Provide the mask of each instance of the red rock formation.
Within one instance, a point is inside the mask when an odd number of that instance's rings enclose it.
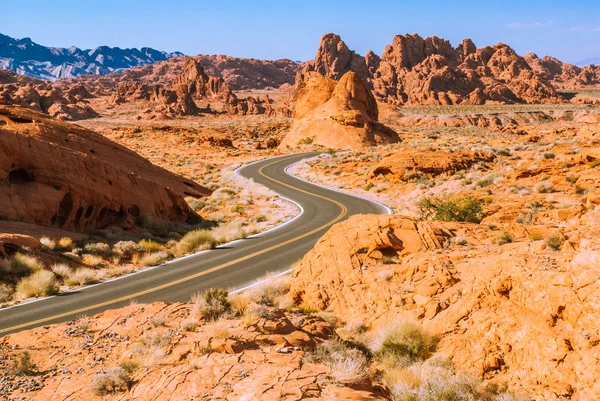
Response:
[[[596,86],[600,85],[600,66],[596,66],[592,65],[581,68],[574,65],[562,62],[554,57],[546,56],[541,59],[534,53],[528,53],[524,58],[534,71],[558,88],[565,89],[576,89],[588,86]]]
[[[377,104],[371,92],[362,79],[356,74],[348,71],[335,86],[332,92],[328,95],[332,80],[313,73],[313,78],[299,88],[300,93],[295,94],[298,104],[302,105],[303,109],[297,109],[296,121],[281,143],[280,147],[294,147],[303,141],[332,148],[347,149],[358,149],[375,144],[399,142],[398,134],[379,123]],[[326,101],[319,105],[312,103],[315,97]],[[312,101],[304,101],[305,97],[309,97]],[[313,89],[317,96],[312,96]]]
[[[436,37],[422,38],[418,35],[398,35],[394,37],[392,44],[387,46],[381,58],[370,52],[364,58],[349,50],[337,35],[327,34],[322,39],[316,57],[303,68],[303,73],[297,77],[300,86],[305,74],[315,71],[333,79],[339,79],[340,75],[348,71],[353,71],[360,76],[366,78],[369,86],[373,88],[375,96],[380,100],[396,104],[461,104],[558,102],[563,100],[550,84],[541,76],[532,70],[524,59],[516,54],[510,47],[502,44],[478,50],[470,39],[465,39],[455,50],[448,41]]]
[[[350,50],[337,34],[329,33],[322,36],[320,42],[317,54],[312,62],[308,63],[303,70],[303,73],[312,72],[317,72],[322,75],[338,80],[347,72],[352,71],[356,73],[359,77],[366,79],[369,75],[366,58],[361,56]],[[372,62],[372,56],[368,59]]]
[[[77,230],[100,228],[111,226],[132,227],[141,217],[157,221],[186,221],[191,210],[182,197],[186,196],[200,197],[210,194],[209,190],[191,181],[158,167],[131,151],[83,128],[54,120],[41,113],[15,106],[0,106],[0,209],[4,218],[49,226]]]
[[[50,83],[19,75],[11,71],[0,70],[0,102],[8,104],[14,104],[24,106],[62,120],[78,120],[97,117],[97,113],[89,106],[88,99],[93,97],[82,84],[74,84],[63,87],[57,87]]]
[[[439,338],[437,353],[451,358],[458,369],[498,383],[507,383],[511,389],[528,392],[532,400],[596,400],[600,394],[598,328],[600,293],[599,241],[593,236],[581,237],[581,247],[566,241],[560,252],[547,249],[542,241],[530,241],[530,233],[546,235],[553,230],[543,227],[515,225],[508,228],[515,242],[499,247],[494,244],[496,234],[482,224],[423,222],[397,215],[359,215],[332,227],[318,242],[294,271],[290,295],[307,309],[332,311],[347,321],[375,326],[396,319],[418,319],[424,327]],[[455,238],[461,238],[467,245],[456,244]]]
[[[225,97],[232,93],[222,78],[217,78],[206,74],[203,68],[198,61],[190,57],[184,66],[182,71],[176,78],[173,84],[173,88],[178,91],[183,90],[183,88],[187,88],[187,92],[194,97],[202,98],[211,97]]]

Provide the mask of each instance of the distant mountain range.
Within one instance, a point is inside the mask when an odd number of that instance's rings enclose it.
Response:
[[[582,68],[587,66],[589,65],[593,65],[600,66],[600,58],[590,58],[577,62],[576,64],[577,66]]]
[[[29,38],[15,39],[0,33],[0,69],[12,70],[19,74],[26,75],[34,78],[53,81],[62,78],[71,78],[86,74],[103,75],[129,68],[149,64],[184,55],[178,52],[169,53],[145,47],[140,49],[123,49],[116,47],[101,46],[94,49],[80,49],[76,47],[62,48],[46,47],[35,43]]]

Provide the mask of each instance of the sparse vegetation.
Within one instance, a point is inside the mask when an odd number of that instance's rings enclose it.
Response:
[[[97,395],[102,396],[127,390],[131,382],[130,376],[122,367],[119,367],[110,369],[104,373],[99,373],[94,380],[92,387],[93,392]]]
[[[42,297],[56,294],[59,290],[59,286],[54,273],[46,270],[40,270],[25,278],[24,278],[16,285],[15,296],[18,300],[26,299],[32,297]]]
[[[228,291],[218,288],[214,288],[206,291],[193,297],[192,301],[194,304],[193,315],[199,318],[210,321],[218,320],[223,315],[231,310],[231,304],[228,299]]]
[[[178,255],[182,255],[212,248],[216,245],[216,241],[213,234],[211,231],[202,229],[203,230],[198,230],[187,233],[174,247],[175,251]]]
[[[514,240],[513,236],[508,232],[502,232],[498,237],[496,241],[498,245],[502,245],[510,243],[512,243]]]
[[[36,365],[32,360],[29,351],[25,350],[16,356],[12,362],[9,369],[11,373],[18,376],[23,375],[31,375],[35,373],[38,369]]]
[[[555,251],[559,251],[561,248],[565,240],[564,238],[561,234],[557,233],[546,239],[546,245],[551,249]]]
[[[349,385],[360,382],[368,377],[368,360],[364,353],[357,349],[351,348],[341,340],[335,338],[318,345],[313,351],[306,354],[304,358],[305,362],[322,363],[329,368],[331,377],[336,383]]]
[[[426,196],[421,199],[417,204],[422,218],[431,218],[435,220],[446,221],[453,221],[479,223],[482,218],[482,206],[481,202],[468,196],[463,198],[456,197],[451,199]]]

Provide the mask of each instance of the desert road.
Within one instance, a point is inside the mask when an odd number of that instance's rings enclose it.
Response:
[[[107,310],[125,306],[134,300],[140,303],[148,303],[158,301],[189,301],[193,294],[211,288],[240,288],[268,272],[284,270],[304,256],[324,233],[334,224],[354,214],[373,213],[387,213],[385,207],[367,200],[326,189],[292,177],[285,172],[286,167],[317,153],[304,153],[273,158],[245,166],[239,170],[239,174],[266,186],[282,196],[297,203],[302,209],[301,214],[293,220],[275,229],[207,251],[175,260],[160,266],[144,270],[107,282],[40,300],[0,310],[0,336],[31,328],[74,319],[84,314],[91,315]]]

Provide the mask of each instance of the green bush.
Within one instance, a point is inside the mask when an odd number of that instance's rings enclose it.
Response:
[[[426,219],[431,218],[435,220],[479,223],[482,218],[482,203],[479,201],[469,196],[462,198],[457,197],[452,199],[446,198],[440,198],[425,196],[417,204],[421,217]]]

